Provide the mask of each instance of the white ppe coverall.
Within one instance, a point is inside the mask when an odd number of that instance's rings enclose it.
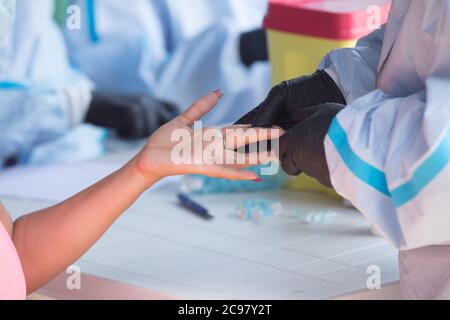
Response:
[[[321,65],[336,79],[348,102],[348,107],[335,118],[325,141],[326,155],[333,185],[339,194],[350,200],[373,224],[379,232],[400,250],[401,281],[404,297],[409,298],[450,298],[450,246],[450,196],[450,0],[394,0],[387,25],[360,40],[355,49],[336,49],[326,56]]]
[[[12,27],[11,31],[0,44],[0,168],[9,157],[19,158],[22,162],[27,162],[36,146],[45,144],[61,137],[73,127],[82,122],[91,98],[91,82],[71,67],[67,55],[62,35],[53,20],[53,0],[17,0],[14,21],[11,14],[8,19],[3,19],[3,12],[5,8],[14,9],[14,1],[6,1],[7,5],[0,6],[0,29],[3,34],[3,28]]]

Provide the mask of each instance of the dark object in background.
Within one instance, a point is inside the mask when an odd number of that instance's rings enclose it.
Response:
[[[115,130],[121,138],[130,139],[136,139],[148,137],[160,127],[171,120],[178,115],[178,108],[172,104],[149,97],[142,97],[111,95],[94,93],[93,98],[86,117],[86,122],[95,125]]]
[[[205,207],[198,203],[192,199],[186,194],[182,193],[179,193],[178,196],[179,201],[181,206],[185,208],[194,214],[206,220],[210,220],[214,219],[214,218]]]
[[[242,63],[249,68],[253,63],[261,61],[268,61],[268,50],[267,35],[265,29],[258,29],[242,34],[240,38],[240,54]]]
[[[6,158],[3,163],[3,167],[8,168],[8,167],[12,167],[18,164],[18,160],[17,156],[11,156],[7,158]]]

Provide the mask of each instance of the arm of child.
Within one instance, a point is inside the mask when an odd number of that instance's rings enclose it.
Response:
[[[13,228],[13,222],[11,218],[8,213],[0,201],[0,224],[3,224],[3,226],[6,230],[9,235],[12,236]]]
[[[222,96],[222,92],[214,92],[199,100],[183,114],[163,127],[150,138],[148,144],[138,155],[122,168],[108,177],[64,202],[47,209],[42,210],[18,219],[13,226],[8,218],[2,218],[10,227],[12,238],[22,263],[27,285],[27,291],[31,293],[46,283],[82,256],[107,230],[120,215],[147,189],[155,183],[166,176],[183,174],[203,174],[216,177],[239,180],[255,180],[259,177],[254,173],[243,170],[248,164],[241,165],[199,164],[187,164],[177,165],[172,162],[171,155],[175,143],[171,142],[171,134],[178,129],[191,130],[193,140],[195,135],[192,129],[194,122],[206,114],[215,106]],[[261,140],[274,139],[281,135],[280,130],[272,130],[270,135],[263,136]],[[260,162],[266,162],[273,159],[272,154],[260,158]]]

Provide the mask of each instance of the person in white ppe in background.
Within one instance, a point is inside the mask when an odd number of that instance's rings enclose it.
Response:
[[[18,0],[14,23],[9,13],[14,7],[15,1],[4,1],[0,9],[0,30],[6,38],[0,44],[0,168],[17,163],[40,163],[69,157],[65,150],[69,151],[72,160],[99,155],[103,150],[100,140],[105,131],[89,126],[77,126],[83,122],[90,102],[92,85],[89,80],[71,67],[65,49],[64,39],[57,25],[53,23],[53,0],[34,1],[30,0]],[[11,31],[7,36],[4,32],[11,27]]]
[[[281,139],[281,157],[284,170],[293,176],[303,172],[336,189],[339,194],[348,199],[373,223],[381,234],[399,249],[402,293],[406,299],[450,299],[450,293],[450,42],[450,0],[394,0],[387,25],[360,40],[355,48],[334,50],[325,57],[318,71],[314,75],[287,81],[274,88],[262,105],[237,122],[262,126],[280,125],[288,131]]]
[[[268,0],[189,0],[135,0],[131,2],[119,0],[71,0],[70,4],[80,6],[82,13],[82,26],[80,30],[64,28],[72,62],[94,82],[101,96],[92,111],[93,122],[100,125],[109,121],[114,125],[114,119],[105,119],[105,110],[112,110],[110,103],[120,110],[120,106],[127,107],[126,97],[150,97],[177,106],[188,105],[204,92],[220,88],[226,93],[220,106],[203,120],[209,125],[231,123],[241,114],[263,98],[270,88],[270,66],[267,62],[267,49],[264,31],[260,28],[267,9]]]

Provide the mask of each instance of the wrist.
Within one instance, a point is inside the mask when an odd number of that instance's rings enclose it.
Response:
[[[127,173],[137,185],[144,189],[144,190],[148,189],[163,178],[163,177],[158,176],[157,171],[150,168],[144,167],[142,164],[141,155],[139,154],[129,162],[124,168]]]
[[[347,104],[345,99],[344,94],[330,70],[317,70],[314,75],[321,81],[326,93],[329,97],[325,103],[335,103],[345,105]]]

